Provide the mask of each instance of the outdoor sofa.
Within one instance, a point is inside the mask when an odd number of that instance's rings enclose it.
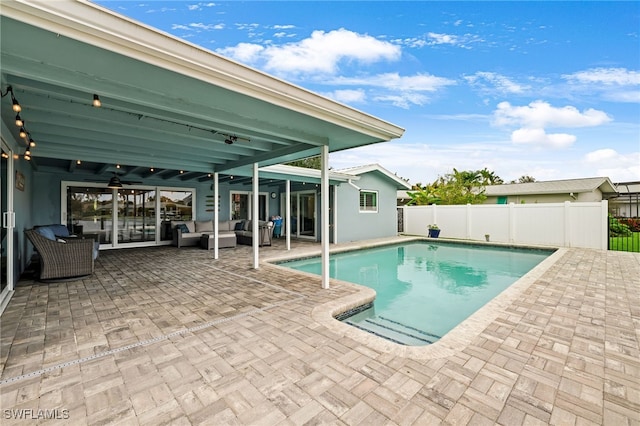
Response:
[[[172,221],[171,224],[173,235],[173,244],[177,247],[194,246],[199,245],[203,234],[213,234],[213,221]],[[252,245],[252,222],[249,220],[229,220],[219,222],[219,248],[234,247],[238,244]],[[273,229],[273,222],[260,221],[259,226],[267,228],[269,245]]]

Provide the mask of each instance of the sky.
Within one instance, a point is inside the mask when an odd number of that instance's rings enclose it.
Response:
[[[414,184],[426,184],[451,171],[489,169],[507,182],[528,174],[538,181],[606,176],[615,182],[640,181],[640,2],[542,2],[504,1],[500,2],[344,1],[246,1],[218,2],[173,1],[94,1],[96,3],[165,32],[404,128],[404,136],[393,141],[330,154],[330,167],[337,169],[376,163]]]

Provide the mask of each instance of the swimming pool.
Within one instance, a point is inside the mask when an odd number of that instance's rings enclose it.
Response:
[[[525,249],[488,246],[413,241],[399,245],[385,246],[330,255],[330,277],[367,286],[375,290],[377,294],[373,304],[337,317],[341,321],[400,344],[417,346],[432,344],[553,253],[552,250]],[[322,270],[320,257],[300,260],[284,262],[281,266],[320,275]]]

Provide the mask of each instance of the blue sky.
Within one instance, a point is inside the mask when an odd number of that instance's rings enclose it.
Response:
[[[188,41],[398,125],[407,129],[402,139],[330,155],[330,165],[337,169],[375,162],[413,183],[428,183],[455,168],[462,170],[488,168],[507,181],[526,175],[545,180],[608,176],[615,182],[640,180],[640,2],[312,2],[290,2],[96,1],[103,6]]]

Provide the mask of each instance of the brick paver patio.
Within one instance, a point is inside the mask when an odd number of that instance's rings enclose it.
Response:
[[[360,298],[359,287],[333,281],[331,290],[320,289],[320,278],[265,264],[258,271],[250,268],[250,247],[220,250],[220,260],[212,261],[210,252],[194,248],[161,247],[101,252],[94,277],[80,281],[48,284],[22,280],[1,319],[0,387],[3,424],[50,423],[53,416],[72,424],[249,424],[253,425],[348,424],[472,424],[528,425],[533,424],[640,425],[640,254],[577,249],[565,249],[547,269],[529,281],[501,307],[489,308],[492,317],[463,344],[424,357],[388,344],[367,344],[369,336],[357,336],[318,318],[318,309],[341,300]],[[285,255],[281,240],[272,247],[261,248],[262,257]],[[319,251],[317,244],[294,242],[294,253]]]

